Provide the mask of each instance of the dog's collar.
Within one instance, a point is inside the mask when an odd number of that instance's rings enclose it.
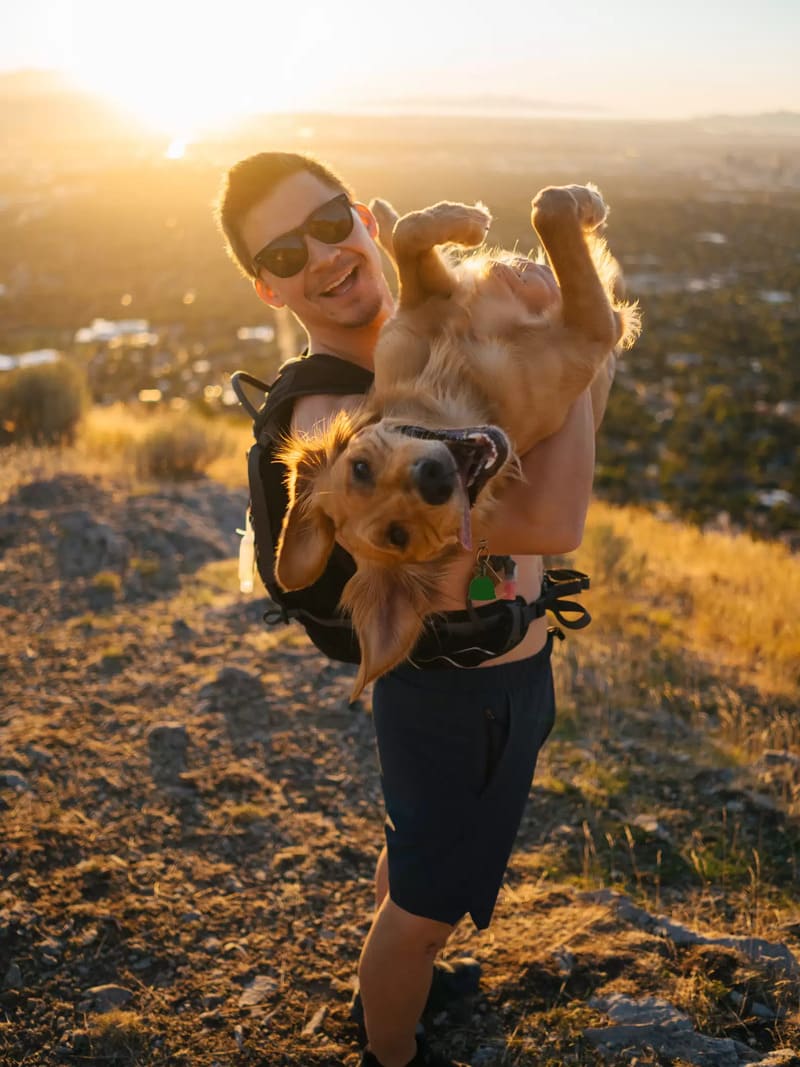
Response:
[[[500,428],[491,425],[454,429],[433,429],[415,425],[392,425],[391,430],[414,438],[441,441],[451,450],[463,479],[470,505],[474,505],[478,495],[489,479],[498,472],[508,459],[511,450],[508,438]]]

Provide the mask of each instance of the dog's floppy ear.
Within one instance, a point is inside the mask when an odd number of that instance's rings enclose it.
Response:
[[[351,616],[361,649],[361,664],[350,699],[354,701],[366,685],[407,658],[420,636],[434,586],[417,568],[401,571],[361,560],[358,570],[344,588],[341,602]]]
[[[312,438],[299,435],[288,437],[275,456],[287,469],[287,485],[289,501],[276,551],[275,573],[279,586],[288,591],[304,588],[314,583],[322,574],[333,549],[336,531],[333,519],[324,509],[324,487],[331,466],[352,436],[352,421],[342,412],[322,435]]]
[[[477,246],[483,241],[491,221],[490,213],[481,205],[469,206],[457,203],[441,202],[425,210],[404,215],[395,225],[393,235],[393,246],[400,284],[399,308],[411,309],[432,296],[450,297],[455,287],[455,277],[445,258],[437,250],[437,246],[452,242],[467,247]]]

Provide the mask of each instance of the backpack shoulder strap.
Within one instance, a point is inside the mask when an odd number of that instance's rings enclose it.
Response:
[[[264,443],[277,437],[287,429],[295,400],[303,396],[319,394],[349,395],[367,393],[375,378],[372,372],[348,361],[325,353],[313,353],[283,363],[275,380],[269,386],[241,370],[232,375],[231,382],[237,397],[254,419],[253,429],[256,440]],[[244,385],[260,391],[263,400],[257,409],[244,392]]]

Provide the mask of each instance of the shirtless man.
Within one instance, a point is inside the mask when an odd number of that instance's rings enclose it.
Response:
[[[552,726],[555,713],[547,620],[534,619],[520,645],[474,669],[417,670],[403,665],[375,682],[373,708],[387,814],[386,840],[376,867],[376,912],[359,961],[359,980],[369,1046],[362,1054],[362,1067],[454,1067],[414,1035],[430,989],[434,961],[457,922],[468,912],[479,929],[488,926],[530,786],[538,752]],[[378,332],[394,310],[376,242],[377,223],[367,207],[354,201],[343,181],[313,158],[289,153],[260,153],[231,168],[218,205],[218,218],[231,254],[267,306],[290,308],[307,332],[309,353],[324,352],[370,370]],[[571,552],[580,544],[592,486],[595,430],[605,407],[610,380],[598,382],[574,404],[562,429],[521,458],[525,480],[513,483],[500,501],[486,536],[490,553],[515,557],[518,592],[531,601],[539,595],[543,576],[542,555]],[[293,410],[292,429],[309,434],[343,408],[353,408],[362,398],[319,395],[298,399]],[[558,287],[547,268],[527,263],[511,281],[535,311],[559,299]],[[475,558],[465,550],[452,566],[440,610],[463,610]],[[329,233],[314,224],[317,213],[347,192],[352,222]]]

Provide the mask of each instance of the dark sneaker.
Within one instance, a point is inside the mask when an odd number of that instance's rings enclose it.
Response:
[[[462,1061],[455,1061],[432,1051],[423,1039],[417,1037],[417,1053],[405,1067],[470,1067]],[[370,1051],[366,1050],[362,1054],[362,1058],[360,1062],[360,1067],[382,1067],[379,1060]]]
[[[481,973],[480,962],[468,957],[447,961],[437,960],[434,964],[431,988],[424,1011],[425,1015],[435,1015],[444,1010],[452,1003],[478,993]],[[356,991],[353,996],[350,1007],[350,1019],[358,1025],[360,1043],[365,1043],[367,1039],[364,1024],[364,1012],[360,992]],[[418,1036],[422,1030],[418,1026]]]

